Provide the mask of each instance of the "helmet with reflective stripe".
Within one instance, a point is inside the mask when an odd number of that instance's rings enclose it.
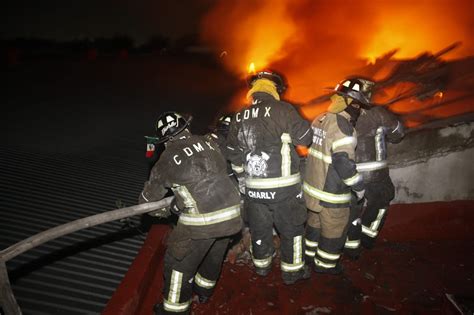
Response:
[[[179,114],[175,112],[166,112],[161,114],[156,123],[156,133],[158,137],[158,143],[165,142],[176,136],[188,127],[189,121]]]
[[[217,121],[215,129],[218,130],[227,130],[230,128],[230,124],[232,120],[233,115],[231,114],[226,114],[222,116],[217,120]]]
[[[335,88],[335,92],[340,95],[346,97],[350,97],[361,105],[365,107],[370,107],[373,89],[375,82],[370,80],[358,77],[351,77],[345,79],[338,84]]]
[[[259,79],[267,79],[275,83],[277,90],[278,93],[281,94],[285,91],[287,87],[283,76],[273,71],[269,70],[265,70],[257,73],[253,75],[249,76],[247,81],[249,88],[251,88],[254,82]]]

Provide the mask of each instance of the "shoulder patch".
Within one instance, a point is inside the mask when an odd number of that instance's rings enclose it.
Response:
[[[354,128],[350,122],[346,119],[343,117],[339,115],[336,115],[336,119],[338,127],[343,133],[349,136],[352,136],[354,132]]]

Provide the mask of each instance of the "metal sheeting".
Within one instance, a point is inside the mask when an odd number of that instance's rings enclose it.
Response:
[[[127,158],[124,147],[130,140],[124,139],[123,153],[116,155],[99,150],[82,154],[62,154],[43,152],[33,152],[17,147],[1,147],[0,154],[0,248],[5,248],[23,239],[52,227],[81,218],[116,208],[116,203],[127,205],[134,205],[146,178],[147,168],[146,163],[137,163]],[[136,228],[141,218],[134,217],[127,225],[123,222],[112,222],[74,233],[46,243],[15,258],[7,263],[8,270],[14,293],[22,310],[26,314],[99,314],[108,301],[141,247],[145,236]],[[114,143],[119,148],[122,143]]]

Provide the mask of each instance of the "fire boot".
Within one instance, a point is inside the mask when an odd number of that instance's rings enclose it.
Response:
[[[199,295],[198,293],[198,300],[200,304],[204,304],[208,302],[210,298],[209,296]]]
[[[343,268],[339,261],[345,241],[345,237],[333,238],[332,239],[321,236],[316,253],[315,260],[315,272],[336,275],[343,273]]]
[[[256,274],[262,277],[266,277],[271,271],[271,267],[267,268],[263,268],[255,267],[255,270]]]
[[[305,280],[310,278],[311,276],[311,271],[309,266],[305,265],[301,269],[295,272],[282,272],[282,276],[283,282],[286,285],[291,285],[295,283],[300,280]]]
[[[316,265],[314,269],[316,273],[326,274],[333,275],[338,275],[342,274],[344,270],[343,266],[339,263],[337,263],[335,267],[331,268],[327,268],[321,267]]]
[[[167,315],[171,314],[176,315],[189,315],[190,313],[190,308],[187,310],[183,312],[170,312],[165,310],[164,307],[163,303],[158,303],[160,304],[155,304],[153,308],[153,314],[156,315]]]

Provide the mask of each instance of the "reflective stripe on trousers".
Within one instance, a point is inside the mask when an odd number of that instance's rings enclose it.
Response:
[[[173,270],[172,272],[168,297],[164,299],[163,304],[165,310],[171,312],[181,312],[186,311],[189,307],[192,301],[182,302],[184,303],[179,303],[183,278],[183,273]]]
[[[362,233],[363,233],[368,236],[374,238],[376,238],[378,234],[378,229],[383,218],[387,210],[383,208],[379,210],[376,219],[371,223],[370,227],[368,227],[364,225],[362,225]]]
[[[303,244],[302,242],[303,236],[295,236],[293,239],[293,263],[287,263],[283,261],[281,261],[281,270],[285,272],[292,272],[299,271],[304,265],[303,256],[302,258]]]

